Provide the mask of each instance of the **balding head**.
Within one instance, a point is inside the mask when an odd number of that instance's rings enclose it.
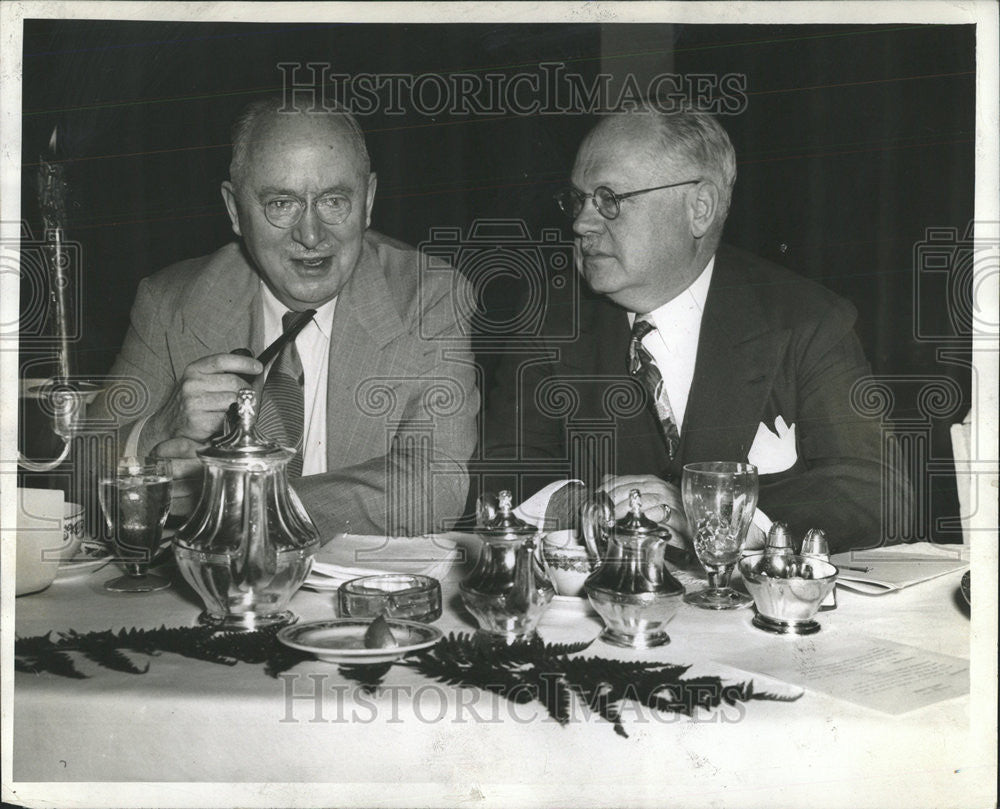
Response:
[[[693,111],[664,113],[647,105],[636,111],[605,116],[588,135],[584,143],[592,139],[614,139],[625,149],[639,150],[653,165],[660,164],[667,170],[699,176],[712,182],[718,190],[719,204],[714,230],[720,235],[729,209],[737,172],[735,152],[727,133],[713,116],[707,113]]]
[[[353,153],[358,163],[359,175],[366,177],[370,174],[370,159],[365,142],[363,132],[353,115],[346,111],[337,109],[314,112],[298,111],[283,111],[283,100],[281,96],[272,96],[252,102],[244,108],[233,124],[231,132],[232,152],[230,167],[230,179],[237,189],[244,185],[253,162],[252,149],[262,141],[275,135],[290,118],[301,116],[317,129],[326,128],[343,136],[346,147]]]

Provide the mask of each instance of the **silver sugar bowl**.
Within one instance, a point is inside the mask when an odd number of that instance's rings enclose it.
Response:
[[[665,627],[682,603],[684,588],[670,573],[664,562],[664,552],[671,531],[643,516],[640,492],[634,488],[630,493],[629,512],[616,523],[612,503],[603,492],[583,506],[581,518],[583,532],[588,551],[600,561],[598,567],[587,579],[584,588],[592,606],[606,624],[601,639],[610,644],[632,648],[648,648],[670,643]]]
[[[199,621],[226,630],[249,630],[292,623],[297,617],[286,606],[310,571],[319,542],[319,534],[294,492],[288,486],[286,467],[294,453],[269,440],[256,429],[256,402],[253,390],[242,389],[237,398],[238,421],[229,433],[197,453],[204,466],[204,480],[200,500],[188,520],[177,532],[173,545],[178,568],[206,606]]]

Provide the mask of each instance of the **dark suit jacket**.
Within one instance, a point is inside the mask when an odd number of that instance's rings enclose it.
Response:
[[[337,532],[410,534],[436,530],[462,513],[468,488],[467,463],[475,444],[475,423],[479,402],[468,335],[468,316],[459,303],[467,299],[462,276],[453,272],[427,272],[414,249],[369,230],[358,267],[338,297],[332,328],[327,408],[327,473],[299,478],[294,486],[325,540]],[[122,418],[121,396],[100,397],[92,413],[118,422],[120,447],[135,421],[161,407],[190,361],[246,346],[258,353],[264,348],[259,277],[235,242],[209,256],[178,263],[142,281],[132,311],[130,328],[110,376],[138,383],[140,399]]]
[[[499,369],[485,419],[485,489],[513,487],[521,498],[558,478],[579,477],[592,487],[605,474],[653,474],[679,483],[684,463],[713,460],[746,461],[761,421],[772,429],[777,416],[796,426],[797,460],[789,470],[761,476],[759,506],[772,520],[785,520],[799,537],[811,526],[825,529],[833,549],[877,545],[881,539],[881,503],[884,475],[879,423],[859,415],[851,405],[851,385],[871,372],[853,330],[856,313],[852,305],[825,289],[772,264],[724,246],[719,249],[702,320],[695,373],[684,418],[678,455],[671,461],[644,391],[627,373],[626,362],[630,333],[626,312],[605,299],[589,296],[551,308],[539,338],[513,340]],[[579,336],[559,343],[546,338],[546,334],[567,334],[565,318],[575,318]],[[905,486],[885,494],[891,497],[908,497]],[[563,321],[558,330],[552,327],[554,317]]]

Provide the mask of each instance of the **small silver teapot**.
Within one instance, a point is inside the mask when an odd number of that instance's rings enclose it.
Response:
[[[460,586],[461,598],[468,611],[476,618],[481,631],[509,643],[519,640],[529,640],[534,637],[539,620],[553,597],[554,589],[543,569],[536,553],[537,528],[523,522],[513,513],[511,492],[502,490],[498,498],[487,492],[477,500],[477,526],[475,530],[483,543],[477,565]]]
[[[228,630],[249,630],[292,623],[297,617],[285,608],[310,571],[319,542],[318,532],[287,482],[286,467],[294,453],[265,438],[256,428],[256,404],[254,391],[243,388],[237,396],[238,421],[230,432],[197,453],[204,466],[204,481],[200,500],[186,523],[177,531],[173,545],[179,570],[206,606],[199,621]]]
[[[585,504],[581,514],[582,530],[589,553],[600,561],[597,569],[587,578],[584,588],[592,606],[606,624],[601,639],[610,644],[632,648],[649,648],[669,643],[669,636],[664,628],[681,604],[685,588],[669,573],[664,561],[664,551],[671,534],[668,529],[643,516],[640,490],[632,489],[629,496],[629,512],[616,523],[613,505],[607,494],[602,492]]]

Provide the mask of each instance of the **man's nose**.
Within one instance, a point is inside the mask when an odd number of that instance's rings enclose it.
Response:
[[[300,219],[292,229],[292,235],[294,239],[308,249],[314,249],[326,238],[325,225],[317,214],[314,205],[308,204]]]
[[[589,197],[584,200],[580,211],[573,221],[573,231],[578,236],[583,236],[594,233],[602,229],[606,220],[601,216],[596,207],[593,197]]]

